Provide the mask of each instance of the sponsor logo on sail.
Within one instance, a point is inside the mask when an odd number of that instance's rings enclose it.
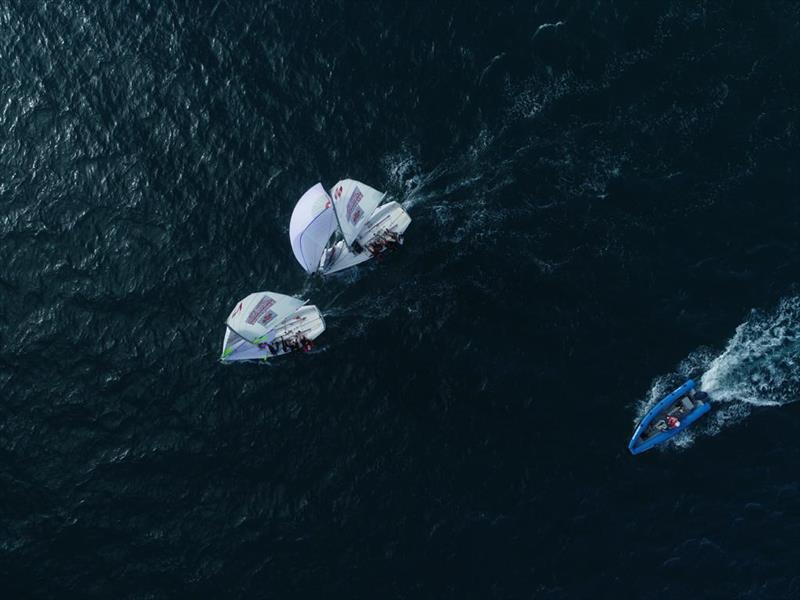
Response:
[[[260,324],[265,326],[270,322],[277,316],[275,312],[270,310],[265,313],[259,320]]]
[[[359,205],[363,195],[359,188],[356,186],[347,204],[346,213],[348,221],[355,225],[359,222],[363,215],[363,211]]]
[[[276,315],[270,311],[271,316],[265,320],[262,317],[267,310],[273,305],[275,304],[275,300],[268,296],[264,296],[258,303],[250,313],[246,319],[246,323],[251,325],[258,321],[263,324],[266,324]]]

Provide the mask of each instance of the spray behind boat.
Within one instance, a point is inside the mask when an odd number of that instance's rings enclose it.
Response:
[[[674,438],[670,443],[683,447],[690,446],[697,435],[714,436],[729,426],[740,422],[751,414],[754,408],[778,407],[793,403],[800,399],[800,295],[782,299],[773,311],[752,310],[745,321],[739,325],[722,352],[704,346],[693,352],[679,364],[675,372],[657,377],[652,383],[647,397],[639,405],[639,422],[678,383],[699,374],[697,387],[708,393],[714,409],[710,415],[691,429]]]

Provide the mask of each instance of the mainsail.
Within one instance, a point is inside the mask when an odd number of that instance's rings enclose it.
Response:
[[[272,333],[283,321],[298,309],[305,304],[305,301],[289,296],[272,292],[259,292],[251,294],[239,302],[228,317],[226,324],[232,333],[237,334],[231,338],[242,338],[242,343],[248,343],[252,345],[272,341]],[[232,340],[238,343],[238,339]]]
[[[331,195],[338,220],[338,224],[342,234],[348,246],[352,245],[366,222],[379,205],[385,194],[353,179],[346,179],[338,182],[331,190]]]
[[[330,198],[321,184],[317,183],[302,196],[293,210],[290,222],[290,240],[295,257],[308,273],[314,273],[317,269],[326,244],[337,227],[336,217],[333,211]]]

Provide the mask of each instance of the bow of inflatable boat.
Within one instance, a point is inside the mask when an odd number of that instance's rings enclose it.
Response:
[[[628,445],[629,451],[635,455],[646,451],[671,439],[689,427],[710,410],[707,394],[697,389],[694,381],[690,379],[665,397],[649,410],[637,426]]]

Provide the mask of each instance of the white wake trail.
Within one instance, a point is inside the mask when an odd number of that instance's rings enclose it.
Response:
[[[751,414],[753,407],[784,406],[800,399],[800,295],[783,299],[773,311],[753,310],[745,322],[740,325],[721,353],[716,354],[706,349],[695,351],[676,369],[676,373],[657,377],[653,382],[646,398],[639,404],[637,412],[639,418],[654,404],[674,387],[687,378],[694,377],[701,389],[708,393],[713,403],[712,412],[687,434],[676,437],[676,445],[689,447],[696,435],[716,435],[724,428],[739,422]]]

